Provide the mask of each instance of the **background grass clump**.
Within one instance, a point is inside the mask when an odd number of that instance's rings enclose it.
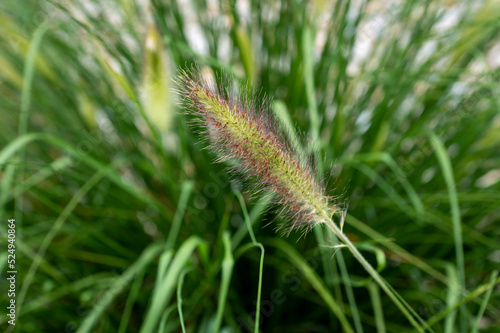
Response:
[[[340,249],[332,232],[318,226],[304,239],[298,231],[283,239],[273,231],[276,214],[266,193],[250,194],[241,175],[228,173],[226,164],[213,163],[214,155],[188,125],[190,117],[181,113],[172,90],[176,71],[198,64],[207,77],[230,75],[236,91],[248,81],[253,89],[273,98],[272,108],[293,145],[307,156],[314,151],[317,176],[329,175],[328,195],[343,195],[349,206],[343,230],[404,301],[423,330],[438,332],[496,332],[500,324],[500,300],[498,270],[500,259],[500,84],[500,3],[496,1],[315,1],[307,4],[297,1],[61,1],[3,1],[0,5],[0,216],[0,235],[6,241],[7,219],[16,218],[17,310],[16,332],[253,332],[256,313],[261,332],[410,332],[414,328],[347,250]],[[7,269],[7,242],[1,241],[0,265],[3,278]],[[7,316],[0,316],[0,327],[10,329]],[[2,304],[7,304],[7,291],[2,287]]]

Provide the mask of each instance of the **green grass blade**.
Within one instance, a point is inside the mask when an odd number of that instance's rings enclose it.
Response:
[[[486,294],[483,300],[475,322],[474,323],[471,329],[471,333],[477,333],[478,331],[480,321],[483,316],[488,303],[495,285],[495,281],[498,275],[498,271],[496,270],[492,272],[490,280],[490,286],[486,293]]]
[[[251,225],[253,225],[258,222],[262,215],[269,207],[274,199],[274,195],[267,191],[262,197],[253,207],[249,214]],[[244,222],[239,228],[233,236],[232,239],[232,247],[233,251],[234,251],[249,231],[248,227]]]
[[[310,143],[314,145],[319,142],[320,119],[319,118],[316,98],[315,94],[313,60],[313,45],[314,37],[312,29],[309,27],[304,27],[302,37],[302,47],[304,66],[304,79],[309,110],[310,131]],[[313,149],[317,147],[312,146]]]
[[[231,246],[231,242],[230,235],[226,230],[223,235],[224,253],[224,258],[222,262],[222,280],[219,293],[218,304],[216,318],[213,331],[215,333],[219,332],[222,322],[225,306],[227,302],[227,297],[234,265],[234,261]]]
[[[280,122],[284,130],[286,135],[290,141],[294,150],[300,154],[304,152],[304,150],[298,136],[297,132],[293,123],[289,112],[286,105],[283,101],[277,100],[273,102],[273,109],[274,113]],[[301,159],[304,159],[304,156],[300,156]]]
[[[21,94],[21,102],[19,118],[18,133],[18,137],[21,137],[27,133],[28,127],[29,112],[32,86],[35,72],[35,59],[40,48],[43,37],[48,30],[47,24],[42,23],[35,31],[26,57],[23,78],[23,84]],[[23,201],[16,197],[15,201],[16,213],[15,211],[17,233],[18,237],[22,237],[22,221]],[[25,168],[21,167],[18,171],[17,183],[21,183],[24,176],[23,172]],[[22,149],[19,153],[19,161],[26,161],[26,156],[25,149]],[[13,172],[11,177],[15,177]]]
[[[172,224],[168,237],[166,244],[166,248],[171,249],[169,248],[174,248],[175,242],[177,238],[181,224],[187,204],[187,202],[194,188],[194,183],[191,181],[185,181],[182,186],[181,191],[179,202]]]
[[[456,188],[451,161],[441,140],[432,132],[430,135],[430,142],[434,150],[443,174],[445,181],[448,190],[451,210],[453,236],[455,245],[455,251],[457,263],[456,262],[459,286],[464,293],[466,291],[465,284],[465,268],[463,248],[462,227],[461,217]],[[465,324],[465,313],[466,309],[463,306],[460,311],[461,313],[461,330],[463,331]]]
[[[120,327],[119,325],[118,333],[126,333],[127,328],[133,308],[134,304],[139,296],[140,289],[144,279],[144,270],[142,270],[135,278],[131,286],[130,290],[120,322]]]
[[[347,268],[344,257],[341,251],[337,251],[335,254],[338,264],[342,279],[344,283],[346,293],[348,301],[351,311],[352,318],[354,323],[354,327],[356,332],[362,333],[363,331],[361,320],[354,293],[350,277]],[[332,232],[331,234],[335,240],[334,246],[339,244],[339,243],[335,235]]]
[[[94,332],[93,327],[113,300],[130,282],[138,274],[148,265],[149,265],[161,250],[163,245],[155,243],[144,250],[143,252],[136,262],[129,267],[123,274],[114,281],[110,288],[106,293],[93,308],[89,314],[84,319],[82,323],[76,332],[79,333],[83,333]]]
[[[385,322],[383,313],[383,309],[380,296],[380,291],[378,285],[374,282],[370,282],[367,287],[369,291],[375,318],[375,322],[377,331],[377,333],[386,333]]]
[[[157,327],[159,321],[165,307],[170,300],[177,284],[177,280],[181,271],[185,265],[190,259],[191,255],[195,248],[201,245],[203,241],[199,238],[195,236],[192,236],[183,243],[175,255],[163,279],[159,282],[160,284],[156,292],[153,296],[150,307],[143,322],[140,332],[145,333],[154,331]]]
[[[446,300],[447,307],[451,307],[459,300],[460,296],[460,285],[457,274],[455,269],[449,265],[447,265],[448,278],[449,282],[448,287],[448,292]],[[444,332],[447,333],[451,333],[457,329],[454,325],[456,317],[456,311],[453,311],[448,314],[445,321]]]
[[[189,271],[191,269],[184,269],[180,274],[179,276],[179,280],[177,286],[177,306],[181,328],[183,333],[186,333],[186,330],[184,321],[184,317],[182,307],[183,302],[182,295],[182,289],[184,281],[184,279],[186,275]]]

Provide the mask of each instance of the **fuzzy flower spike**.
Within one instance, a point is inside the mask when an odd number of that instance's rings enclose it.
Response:
[[[316,181],[311,168],[301,161],[298,154],[291,149],[278,130],[279,126],[272,116],[266,103],[259,104],[226,90],[219,90],[207,80],[201,77],[194,70],[190,72],[181,72],[178,78],[179,94],[183,99],[184,107],[195,114],[211,137],[211,146],[219,151],[220,159],[237,159],[248,177],[255,177],[262,187],[271,189],[276,193],[285,213],[290,215],[288,230],[299,229],[310,230],[315,224],[324,224],[337,236],[343,247],[347,248],[392,300],[415,328],[420,332],[424,330],[410,312],[415,312],[402,302],[402,298],[383,279],[342,231],[343,218],[339,227],[332,219],[333,214],[338,212],[337,205],[331,205],[331,198],[325,195],[324,188]],[[427,327],[426,323],[416,315],[421,324]]]
[[[179,79],[180,93],[188,110],[198,115],[212,139],[211,145],[220,152],[221,159],[237,159],[247,177],[254,176],[260,186],[271,189],[278,197],[278,201],[283,208],[282,212],[288,215],[290,222],[286,224],[288,231],[295,229],[302,229],[309,230],[316,224],[326,222],[325,218],[331,216],[335,211],[330,204],[330,198],[324,194],[324,190],[317,182],[310,167],[301,161],[281,134],[274,129],[279,127],[278,123],[271,114],[267,102],[259,105],[253,101],[237,96],[229,91],[220,91],[205,79],[188,72],[182,72]]]

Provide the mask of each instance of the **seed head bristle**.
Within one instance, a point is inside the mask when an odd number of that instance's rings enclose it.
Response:
[[[280,226],[289,231],[293,229],[304,229],[308,231],[316,224],[325,222],[325,213],[330,217],[335,211],[335,206],[330,205],[331,198],[325,195],[325,190],[314,177],[311,167],[302,161],[281,134],[278,123],[274,118],[269,110],[268,103],[259,103],[246,97],[239,96],[231,91],[218,89],[206,79],[198,75],[196,69],[190,72],[182,71],[177,79],[179,88],[177,92],[182,98],[182,105],[192,113],[196,114],[201,121],[203,126],[211,135],[211,147],[218,152],[219,160],[234,159],[238,160],[245,175],[250,178],[255,178],[258,187],[268,188],[277,194],[277,201],[282,207],[281,212],[288,221]]]

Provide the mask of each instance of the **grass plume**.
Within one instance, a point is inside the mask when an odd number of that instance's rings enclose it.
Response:
[[[290,231],[294,229],[310,230],[316,224],[326,222],[325,215],[330,216],[337,212],[337,206],[331,204],[332,198],[324,194],[325,190],[314,177],[312,168],[299,157],[298,153],[294,151],[278,129],[279,124],[274,118],[266,101],[261,103],[230,91],[221,91],[213,84],[193,71],[182,71],[178,81],[180,88],[179,93],[183,98],[184,106],[202,120],[202,125],[212,138],[211,147],[218,151],[221,160],[230,159],[236,159],[248,177],[254,176],[259,186],[273,191],[278,197],[278,201],[283,208],[281,212],[288,216],[291,222],[286,224],[285,230]]]

